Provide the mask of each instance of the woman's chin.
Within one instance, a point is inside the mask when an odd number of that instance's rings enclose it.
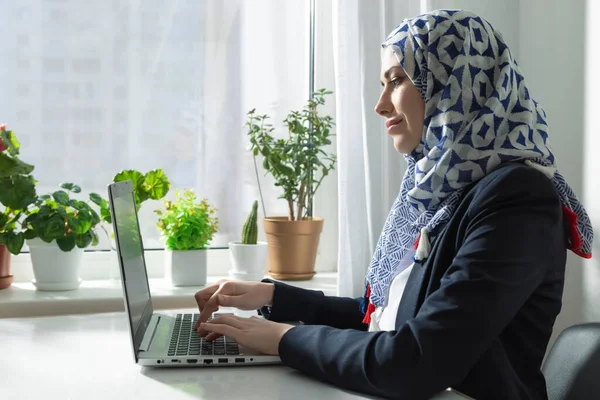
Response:
[[[405,139],[407,138],[402,135],[394,135],[392,138],[394,147],[398,153],[404,154],[408,154],[412,152],[416,147],[416,145],[414,145],[407,140]]]

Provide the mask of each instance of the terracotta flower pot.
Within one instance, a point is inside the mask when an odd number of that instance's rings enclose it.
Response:
[[[309,280],[316,274],[314,270],[319,242],[324,222],[322,218],[314,218],[310,220],[289,221],[287,217],[269,217],[264,219],[264,228],[268,244],[269,260],[270,268],[269,273],[274,279],[283,280]]]
[[[0,244],[0,289],[5,289],[11,286],[13,279],[13,275],[10,274],[10,269],[11,255],[8,250],[5,246]]]

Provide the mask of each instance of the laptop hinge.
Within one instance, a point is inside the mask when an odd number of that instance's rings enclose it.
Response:
[[[160,320],[159,316],[154,315],[151,319],[145,333],[142,341],[139,348],[140,351],[148,351],[153,338]]]

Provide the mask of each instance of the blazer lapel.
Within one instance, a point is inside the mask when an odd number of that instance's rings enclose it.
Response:
[[[416,316],[417,309],[420,305],[419,303],[420,295],[424,287],[424,282],[425,272],[428,266],[428,263],[423,264],[419,261],[415,261],[409,277],[399,305],[395,323],[396,328],[404,324],[408,320]]]

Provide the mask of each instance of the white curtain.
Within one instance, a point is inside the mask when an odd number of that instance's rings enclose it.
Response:
[[[361,296],[364,291],[365,282],[364,278],[382,228],[390,208],[397,195],[406,164],[401,155],[395,152],[385,130],[382,119],[373,110],[381,90],[379,82],[380,62],[380,45],[390,31],[403,20],[433,9],[465,9],[483,16],[501,31],[514,53],[518,58],[521,39],[527,40],[536,30],[529,20],[519,19],[520,11],[528,2],[516,0],[499,1],[485,0],[381,0],[377,1],[357,0],[334,0],[333,5],[333,46],[336,84],[337,125],[338,139],[337,146],[339,162],[338,170],[339,178],[339,247],[338,260],[339,294],[345,296]]]
[[[0,1],[0,15],[4,15],[4,34],[0,38],[0,122],[14,130],[22,144],[22,159],[34,165],[39,193],[54,191],[61,182],[74,182],[82,186],[85,196],[92,190],[106,196],[106,186],[121,169],[137,169],[143,172],[157,168],[163,168],[175,188],[191,187],[201,197],[206,197],[219,209],[220,229],[211,246],[225,246],[229,240],[239,240],[243,220],[258,194],[251,154],[247,149],[246,112],[253,108],[262,114],[269,114],[279,134],[286,134],[281,121],[289,111],[303,106],[308,94],[308,24],[309,2],[305,0],[172,0],[115,0],[107,2],[37,0],[33,1]],[[146,247],[161,247],[153,213],[161,204],[145,203],[141,210],[140,221]],[[267,177],[262,180],[267,212],[272,215],[286,215],[287,205],[277,198],[281,193]],[[104,238],[100,247],[108,248],[108,242]]]

